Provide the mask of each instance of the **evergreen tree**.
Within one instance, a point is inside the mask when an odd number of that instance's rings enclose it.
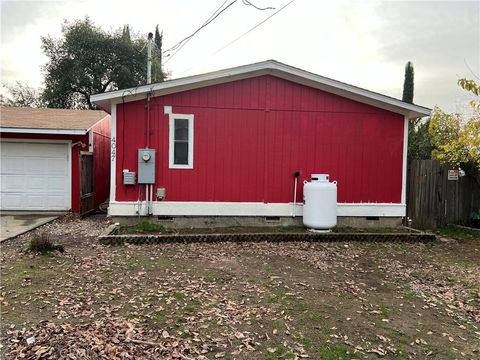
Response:
[[[402,101],[409,103],[413,103],[414,93],[414,71],[413,64],[409,61],[408,61],[405,67],[405,76],[404,81],[403,92]]]
[[[130,34],[129,25],[127,24],[125,24],[122,33],[122,40],[123,40],[127,43],[131,43],[131,38]]]
[[[431,159],[432,153],[434,149],[433,145],[432,145],[429,133],[429,128],[430,118],[425,121],[417,121],[410,125],[409,129],[408,150],[408,162],[411,162],[413,160],[418,160]]]
[[[430,159],[433,148],[428,131],[429,125],[429,118],[426,122],[422,122],[422,119],[418,118],[411,121],[410,120],[408,132],[408,162],[417,159]],[[413,65],[409,60],[405,67],[405,74],[402,101],[409,103],[413,103],[414,93],[414,70]]]
[[[162,64],[162,49],[163,35],[163,31],[159,33],[158,25],[156,25],[155,32],[154,41],[155,47],[154,52],[158,61],[158,67],[155,69],[157,70],[154,74],[154,81],[157,82],[163,82],[165,79],[165,75],[163,71]]]

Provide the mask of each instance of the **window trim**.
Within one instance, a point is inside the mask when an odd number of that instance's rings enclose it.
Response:
[[[193,169],[193,161],[194,139],[194,114],[184,114],[170,113],[169,116],[169,168],[174,169]],[[175,119],[184,119],[188,120],[188,125],[189,129],[188,136],[188,164],[174,164],[174,151]]]

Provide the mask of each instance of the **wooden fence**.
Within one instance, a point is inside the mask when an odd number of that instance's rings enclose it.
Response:
[[[448,171],[455,168],[447,164],[442,164],[437,160],[414,160],[410,165],[408,171],[407,196],[407,215],[412,221],[412,226],[421,229],[431,229],[443,226],[450,223],[467,222],[470,218],[472,212],[477,212],[480,208],[480,186],[474,178],[468,175],[463,177],[459,176],[457,180],[449,180]]]

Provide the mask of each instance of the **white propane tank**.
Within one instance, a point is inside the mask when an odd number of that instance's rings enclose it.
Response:
[[[327,230],[333,228],[337,223],[337,181],[329,182],[329,174],[311,174],[311,182],[304,181],[303,196],[304,196],[303,215],[303,224],[307,227],[318,230]]]

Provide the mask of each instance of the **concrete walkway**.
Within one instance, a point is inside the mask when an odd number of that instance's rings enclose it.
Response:
[[[56,219],[60,216],[66,213],[37,213],[15,212],[2,212],[0,219],[0,242],[7,240],[32,230],[38,227]]]

